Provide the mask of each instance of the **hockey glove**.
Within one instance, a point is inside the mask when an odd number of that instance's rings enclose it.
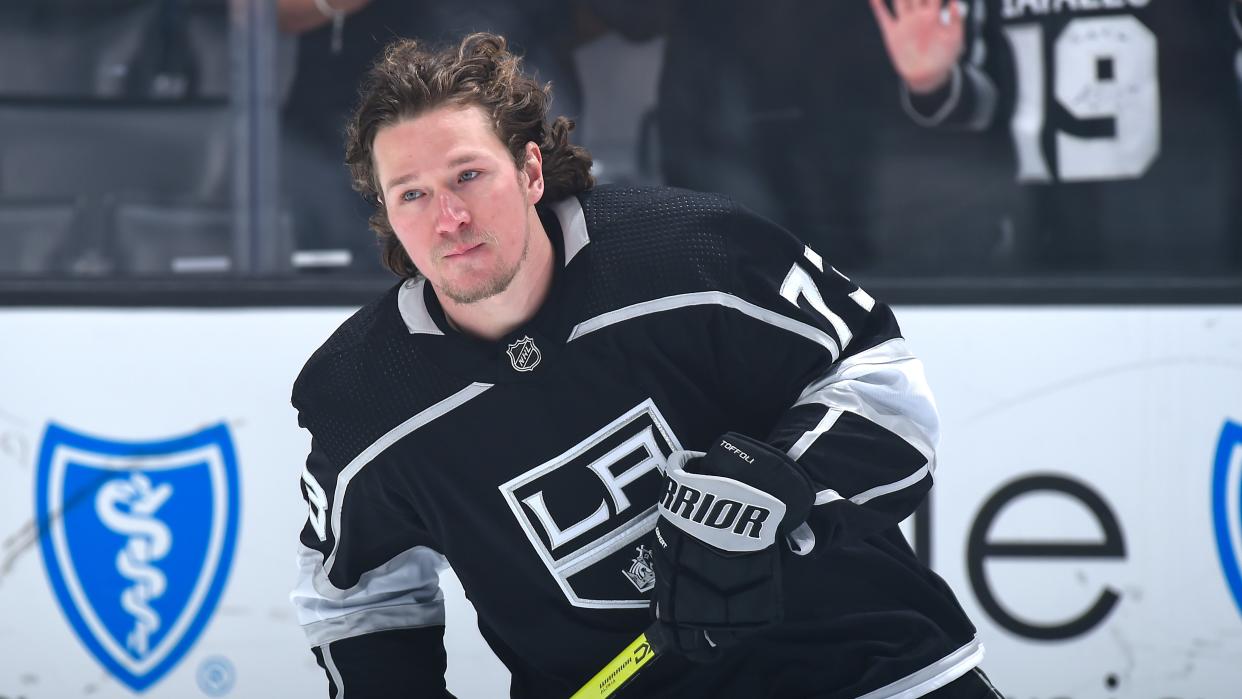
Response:
[[[701,663],[717,659],[726,648],[753,632],[776,623],[782,618],[781,545],[784,535],[804,522],[814,501],[814,488],[802,469],[781,451],[738,434],[728,432],[708,453],[683,452],[672,455],[666,477],[666,489],[659,506],[653,559],[656,581],[653,600],[655,623],[648,635],[660,650],[671,649]]]

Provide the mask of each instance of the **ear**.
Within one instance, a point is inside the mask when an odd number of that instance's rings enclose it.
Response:
[[[542,154],[537,144],[533,142],[528,142],[525,147],[525,154],[522,171],[526,179],[527,194],[532,205],[537,203],[541,200],[544,193],[545,185],[542,168]]]

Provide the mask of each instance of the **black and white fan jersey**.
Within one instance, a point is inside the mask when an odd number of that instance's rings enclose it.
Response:
[[[705,449],[730,430],[768,441],[801,463],[817,488],[813,515],[783,543],[786,620],[736,647],[719,663],[699,666],[671,656],[645,670],[626,693],[644,697],[918,697],[971,669],[983,655],[975,631],[946,584],[917,560],[896,525],[916,508],[932,485],[939,420],[919,361],[909,351],[891,312],[788,233],[721,197],[673,189],[601,187],[539,209],[558,256],[552,290],[536,316],[498,343],[473,340],[452,330],[425,279],[406,280],[347,320],[309,360],[294,386],[293,402],[314,441],[301,484],[310,514],[301,535],[299,584],[292,596],[302,625],[329,677],[333,696],[445,696],[444,608],[437,573],[449,563],[478,611],[481,634],[512,673],[512,697],[567,697],[649,625],[652,535],[663,467],[676,451]]]
[[[1242,69],[1242,4],[1232,0],[969,0],[966,49],[948,84],[936,94],[920,97],[904,93],[906,110],[921,125],[1004,130],[1012,145],[1016,180],[1028,194],[1025,210],[1013,212],[1020,232],[1029,237],[1034,257],[1078,267],[1190,272],[1218,269],[1222,261],[1240,262],[1237,234],[1242,218],[1237,191],[1242,178],[1242,104],[1239,73]]]

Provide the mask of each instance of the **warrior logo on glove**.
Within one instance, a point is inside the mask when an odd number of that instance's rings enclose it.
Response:
[[[705,492],[670,479],[660,506],[671,516],[675,516],[715,529],[730,530],[732,534],[745,536],[760,540],[763,525],[771,515],[771,510],[760,505],[745,503],[719,495],[715,492]]]
[[[786,503],[770,494],[733,478],[689,472],[674,462],[670,466],[664,494],[659,505],[660,514],[671,523],[699,540],[726,551],[743,552],[763,550],[775,542],[776,530],[786,513]],[[723,439],[716,451],[717,459],[738,460],[737,468],[745,469],[754,463],[754,457]]]

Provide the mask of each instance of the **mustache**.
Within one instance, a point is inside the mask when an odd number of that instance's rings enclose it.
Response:
[[[471,246],[483,243],[496,243],[496,238],[495,234],[485,230],[480,230],[472,227],[463,230],[452,238],[446,238],[436,245],[432,250],[434,257],[442,257],[455,249],[465,246]]]

